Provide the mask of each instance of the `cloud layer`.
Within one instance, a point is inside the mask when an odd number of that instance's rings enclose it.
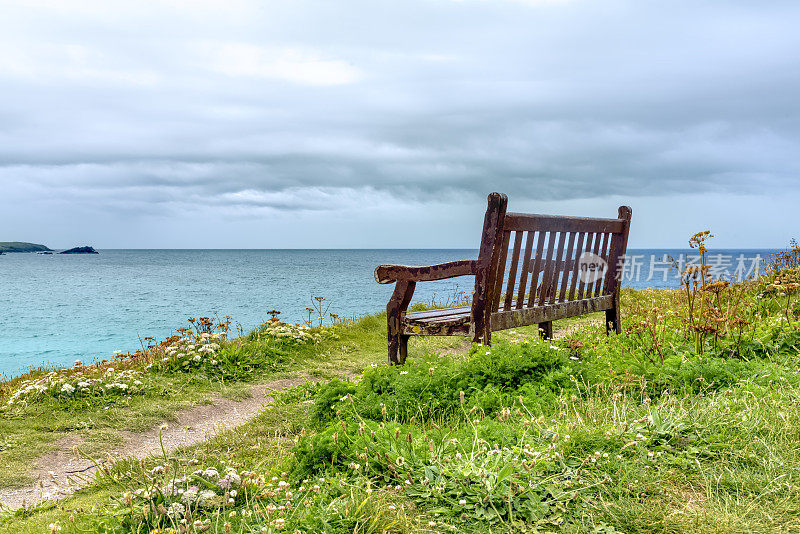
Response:
[[[419,230],[436,224],[453,232],[437,239],[426,236],[418,246],[471,246],[475,215],[490,190],[501,190],[526,209],[607,211],[615,201],[656,212],[642,218],[641,246],[680,245],[685,235],[662,236],[663,219],[677,218],[688,225],[723,224],[731,245],[756,246],[759,234],[772,235],[766,245],[783,244],[799,220],[794,211],[775,223],[775,214],[752,213],[752,220],[728,217],[729,210],[766,210],[800,198],[800,115],[795,101],[800,91],[800,5],[792,2],[636,2],[427,0],[330,2],[301,0],[294,2],[8,2],[0,23],[0,184],[5,198],[0,224],[6,239],[34,238],[57,245],[92,240],[99,246],[316,246],[416,246],[396,224],[404,216]],[[203,241],[188,237],[192,228],[202,229]],[[280,227],[284,237],[263,230]]]

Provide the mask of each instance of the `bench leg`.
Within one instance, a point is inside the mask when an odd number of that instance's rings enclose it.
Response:
[[[398,335],[398,349],[399,355],[398,353],[399,364],[404,364],[407,358],[407,348],[408,342],[410,335]]]
[[[388,360],[390,365],[395,365],[399,364],[398,356],[399,348],[399,336],[392,334],[390,330],[388,337]],[[390,317],[389,322],[389,328],[391,329],[392,320]]]
[[[539,332],[541,338],[549,340],[553,338],[552,321],[548,321],[538,324]]]
[[[401,335],[401,315],[406,309],[413,295],[415,286],[415,282],[411,281],[398,281],[395,286],[395,290],[387,306],[387,323],[388,355],[389,365],[403,364],[407,356],[407,336]]]
[[[614,307],[605,311],[606,323],[606,333],[609,334],[612,328],[617,335],[621,333],[621,319],[620,308],[621,310],[620,302],[619,291],[618,289],[614,296]]]
[[[621,334],[621,330],[620,313],[618,305],[617,307],[605,311],[606,325],[606,330],[607,336],[612,330],[617,334]]]

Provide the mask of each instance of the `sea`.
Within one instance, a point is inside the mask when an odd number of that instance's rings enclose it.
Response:
[[[322,250],[100,250],[98,255],[43,255],[32,253],[8,253],[0,256],[0,379],[7,379],[38,367],[54,368],[72,365],[76,359],[86,363],[113,357],[114,351],[131,352],[146,344],[145,336],[162,340],[188,325],[189,317],[231,318],[232,331],[249,332],[268,319],[270,310],[279,310],[281,321],[318,323],[320,311],[329,325],[333,313],[340,319],[356,318],[384,310],[394,286],[375,283],[373,269],[380,264],[426,265],[477,257],[477,250],[436,249]],[[629,249],[622,285],[639,289],[679,287],[678,269],[696,261],[696,250]],[[712,250],[708,258],[714,273],[725,277],[753,275],[774,250]],[[472,278],[461,278],[418,284],[414,301],[448,303],[460,294],[471,295]]]

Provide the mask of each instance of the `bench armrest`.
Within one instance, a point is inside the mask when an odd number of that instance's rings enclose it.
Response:
[[[383,284],[387,284],[399,281],[430,281],[446,279],[459,276],[470,275],[475,275],[478,269],[478,260],[460,260],[451,262],[429,266],[382,265],[378,266],[375,270],[375,278],[378,283]]]

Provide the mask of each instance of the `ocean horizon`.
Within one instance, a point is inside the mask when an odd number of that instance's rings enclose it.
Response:
[[[248,332],[269,318],[268,310],[278,309],[284,322],[306,322],[315,297],[322,297],[326,320],[332,312],[343,318],[358,317],[383,311],[394,286],[377,284],[372,276],[375,266],[385,263],[424,265],[477,257],[477,249],[98,249],[99,255],[41,255],[33,253],[8,253],[0,258],[0,374],[7,379],[37,367],[59,367],[71,365],[76,360],[87,362],[112,358],[114,351],[131,352],[141,347],[146,336],[162,340],[188,324],[188,317],[231,317],[233,330]],[[679,263],[697,252],[690,249],[630,249],[623,286],[637,288],[678,288],[677,270],[669,268],[669,255]],[[711,249],[709,258],[720,274],[734,275],[737,269],[751,270],[776,249]],[[471,295],[472,279],[466,277],[417,284],[414,301],[447,301],[460,292]]]

